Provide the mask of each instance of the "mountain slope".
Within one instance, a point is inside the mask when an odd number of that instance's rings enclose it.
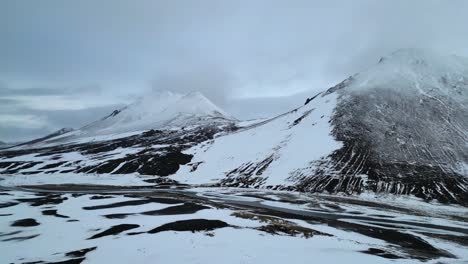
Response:
[[[307,100],[308,104],[260,127],[217,139],[205,149],[193,149],[190,153],[195,156],[194,160],[200,164],[196,175],[187,175],[185,171],[178,172],[175,178],[188,183],[194,182],[206,175],[226,175],[226,178],[212,178],[213,182],[219,181],[222,185],[237,186],[262,187],[306,191],[359,193],[368,190],[379,193],[412,194],[422,198],[464,203],[468,202],[468,99],[468,65],[465,60],[454,56],[446,57],[419,50],[399,50],[366,71],[351,77],[327,91]],[[299,123],[291,127],[290,123]]]
[[[350,170],[354,170],[353,174],[363,173],[369,176],[369,189],[394,193],[414,194],[426,198],[436,197],[451,200],[467,200],[468,128],[468,64],[466,60],[455,56],[445,57],[419,50],[400,50],[367,71],[354,76],[341,86],[337,87],[340,97],[333,120],[335,138],[345,143],[341,153],[336,153],[338,160],[346,155],[345,151],[353,151],[359,154],[366,153],[366,157],[356,158],[362,164],[360,168],[354,165]]]
[[[196,183],[220,182],[222,185],[277,188],[288,185],[288,178],[291,172],[299,168],[306,167],[310,161],[319,159],[330,154],[336,149],[340,148],[342,144],[336,141],[330,133],[331,129],[330,121],[333,114],[333,110],[336,105],[336,94],[325,96],[318,96],[314,102],[269,120],[240,128],[236,132],[215,139],[202,145],[197,146],[186,152],[194,156],[193,163],[200,163],[196,171],[190,173],[182,170],[173,178],[181,182]]]

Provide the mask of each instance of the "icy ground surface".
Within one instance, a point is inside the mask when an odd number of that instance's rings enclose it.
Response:
[[[5,179],[0,190],[0,263],[312,263],[396,263],[466,263],[468,259],[468,208],[424,203],[420,201],[405,199],[392,200],[321,195],[307,195],[291,192],[279,192],[226,188],[188,188],[183,186],[161,189],[147,185],[119,187],[111,181],[102,181],[107,185],[69,184],[22,186],[14,186]]]

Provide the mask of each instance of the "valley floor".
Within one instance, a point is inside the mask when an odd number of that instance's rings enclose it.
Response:
[[[399,197],[395,200],[322,195],[308,195],[290,192],[277,192],[243,189],[174,187],[161,189],[147,184],[142,186],[92,185],[88,183],[45,185],[12,185],[13,180],[7,176],[0,183],[0,235],[0,263],[326,263],[396,263],[466,263],[468,259],[468,208],[427,203]]]

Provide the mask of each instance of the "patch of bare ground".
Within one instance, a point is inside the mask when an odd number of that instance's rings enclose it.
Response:
[[[258,230],[269,233],[275,235],[302,236],[300,237],[308,238],[312,237],[316,235],[325,236],[332,236],[332,235],[305,227],[296,224],[296,223],[279,218],[271,216],[256,214],[248,212],[235,212],[231,215],[236,217],[258,221],[261,223],[267,224],[257,228]]]

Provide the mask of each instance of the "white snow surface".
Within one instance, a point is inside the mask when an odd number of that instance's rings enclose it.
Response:
[[[341,147],[341,143],[336,141],[331,134],[331,126],[329,122],[336,104],[337,94],[330,94],[325,96],[318,96],[308,104],[275,118],[245,127],[238,132],[215,138],[214,140],[200,144],[184,152],[194,155],[191,164],[201,162],[197,169],[191,173],[190,166],[183,166],[172,178],[180,182],[192,184],[213,183],[222,178],[229,172],[243,165],[260,163],[265,160],[271,158],[272,162],[260,173],[264,180],[261,186],[274,185],[284,185],[293,184],[288,179],[291,172],[298,169],[308,167],[310,162],[327,156],[337,149]]]
[[[85,207],[103,205],[140,199],[113,194],[104,199],[93,200],[94,193],[77,196],[63,193],[64,201],[53,205],[31,206],[26,203],[20,203],[10,207],[0,208],[0,214],[4,214],[0,223],[2,252],[0,259],[0,263],[12,263],[34,261],[54,262],[69,259],[64,253],[91,247],[98,247],[86,255],[85,263],[308,263],[312,260],[318,263],[340,263],[344,262],[359,263],[395,263],[395,260],[359,252],[371,248],[376,248],[399,254],[400,250],[384,241],[355,232],[340,229],[324,224],[315,224],[300,220],[288,219],[298,225],[333,235],[329,236],[315,235],[309,239],[301,236],[274,235],[255,229],[266,224],[259,219],[247,219],[236,217],[232,208],[222,208],[210,207],[191,214],[161,215],[145,215],[140,212],[163,209],[182,204],[164,204],[153,202],[135,206],[122,206],[97,210],[85,210]],[[317,208],[285,202],[272,202],[243,196],[242,194],[255,194],[274,199],[285,193],[277,192],[263,193],[257,190],[238,192],[232,190],[211,188],[194,190],[199,196],[219,197],[220,200],[258,201],[262,204],[295,210],[323,212],[330,211],[326,206],[331,203],[317,198],[291,193],[292,198],[309,200],[311,206],[317,202],[321,207]],[[342,203],[338,203],[343,212],[361,211],[363,215],[378,219],[378,215],[384,214],[394,220],[404,220],[431,224],[446,223],[455,227],[463,228],[467,225],[459,221],[444,219],[442,212],[429,219],[413,214],[407,215],[389,210],[377,210],[364,206]],[[168,231],[155,234],[143,233],[166,223],[189,219],[204,219],[221,220],[233,226],[204,232],[184,232]],[[456,259],[443,258],[430,260],[424,263],[464,263],[468,258],[468,252],[465,247],[445,241],[424,237],[430,243],[455,254]],[[117,234],[89,240],[91,236],[119,224],[132,224],[139,225],[134,229]],[[37,193],[20,191],[8,191],[6,195],[0,196],[0,203],[6,203],[20,199],[37,198]],[[30,227],[12,227],[11,222],[25,218],[33,218],[41,225]],[[41,214],[44,209],[56,209],[57,213],[68,218],[63,218]],[[104,214],[132,214],[124,219],[107,219]],[[425,261],[407,258],[398,260],[399,263],[421,263]],[[365,220],[352,220],[358,224],[373,225]],[[137,235],[129,235],[130,232],[144,232]],[[413,229],[412,234],[425,231]],[[14,238],[29,238],[21,241]],[[74,222],[68,222],[69,219],[79,220]],[[412,210],[419,210],[415,204]],[[428,210],[438,208],[432,205]],[[438,230],[427,229],[433,233]]]

